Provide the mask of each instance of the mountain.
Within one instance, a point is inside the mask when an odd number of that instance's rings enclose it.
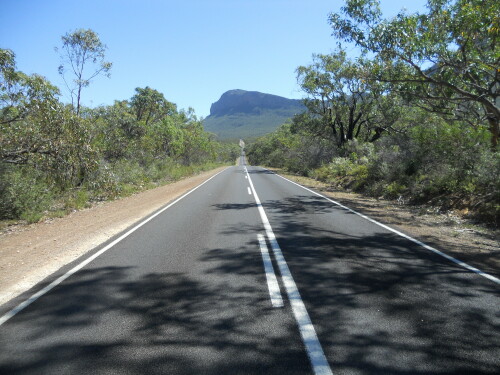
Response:
[[[204,119],[203,123],[205,130],[217,134],[220,139],[235,139],[262,136],[273,131],[288,120],[294,115],[303,112],[305,108],[301,100],[288,99],[283,97],[254,91],[236,90],[231,90],[224,93],[219,100],[211,105],[210,115]]]

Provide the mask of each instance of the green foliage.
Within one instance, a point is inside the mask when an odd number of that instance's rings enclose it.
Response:
[[[89,206],[90,200],[90,193],[86,190],[79,189],[70,193],[65,200],[64,205],[66,210],[77,210],[85,208]]]
[[[43,78],[37,75],[29,76],[15,70],[14,55],[5,50],[1,50],[2,56],[10,56],[0,68],[0,125],[0,159],[3,163],[33,166],[37,170],[45,172],[48,178],[60,184],[79,184],[83,182],[86,175],[97,167],[96,152],[91,143],[89,130],[86,121],[76,116],[57,100],[58,90]]]
[[[330,163],[325,164],[321,167],[310,172],[311,177],[321,181],[327,182],[338,187],[351,188],[355,190],[359,190],[365,186],[369,177],[368,158],[364,157],[358,158],[358,153],[354,152],[348,157],[334,157]]]
[[[500,153],[490,151],[488,147],[488,132],[483,128],[473,129],[468,124],[452,122],[448,123],[437,117],[428,116],[425,123],[414,123],[406,133],[399,133],[384,136],[376,143],[353,141],[347,142],[342,149],[337,149],[335,154],[327,153],[315,154],[311,151],[318,146],[317,142],[307,142],[312,139],[292,133],[289,127],[283,127],[278,131],[260,139],[249,146],[247,154],[251,163],[282,168],[311,177],[338,187],[363,192],[369,195],[391,199],[403,198],[404,201],[414,203],[430,203],[445,208],[465,209],[480,219],[493,224],[500,221],[500,182],[498,178],[500,174]],[[292,155],[300,155],[297,159],[293,159]]]
[[[284,168],[292,172],[307,175],[309,171],[320,166],[322,160],[331,156],[331,148],[329,144],[323,140],[318,140],[292,132],[292,124],[284,124],[274,132],[264,137],[259,138],[254,142],[248,145],[246,154],[250,163],[260,165],[267,165],[275,167]]]
[[[43,174],[28,166],[24,166],[15,168],[13,165],[0,164],[0,217],[6,219],[13,219],[20,218],[29,222],[29,223],[36,222],[43,216],[44,211],[49,210],[54,200],[54,193],[51,186],[44,178]]]
[[[314,63],[306,67],[302,66],[297,69],[298,81],[303,91],[308,94],[309,99],[305,102],[311,116],[307,120],[304,116],[300,123],[304,123],[310,134],[333,141],[340,147],[348,141],[357,138],[366,126],[375,93],[369,95],[369,87],[364,77],[366,65],[361,59],[355,61],[348,59],[345,51],[340,50],[329,55],[317,55],[313,57]]]
[[[330,20],[334,35],[347,42],[353,43],[366,52],[373,53],[375,58],[372,80],[390,83],[392,90],[400,91],[409,99],[419,98],[426,109],[434,113],[439,113],[448,118],[468,119],[474,114],[476,124],[486,124],[490,132],[492,147],[497,148],[499,133],[500,110],[498,106],[500,61],[498,57],[500,53],[500,3],[495,0],[458,0],[452,1],[428,0],[426,13],[408,14],[402,12],[392,19],[384,20],[378,10],[378,1],[347,0],[346,5],[339,14],[330,14]]]
[[[192,174],[225,163],[234,163],[239,151],[238,144],[220,144],[214,141],[212,135],[204,131],[201,123],[191,110],[177,111],[176,105],[167,101],[162,94],[152,88],[138,89],[130,101],[116,101],[112,106],[102,106],[95,109],[82,108],[75,111],[58,101],[59,90],[43,78],[36,75],[28,76],[16,70],[15,57],[12,51],[0,49],[0,219],[22,219],[32,223],[46,216],[60,216],[65,212],[86,207],[94,201],[126,195]],[[69,49],[71,57],[80,61],[82,51]],[[77,40],[79,48],[90,48],[83,40]]]
[[[136,116],[136,121],[144,121],[146,126],[151,122],[158,121],[166,116],[174,114],[176,111],[176,105],[167,101],[162,93],[148,87],[144,88],[135,88],[136,94],[131,99],[130,104]]]
[[[113,164],[109,171],[111,177],[116,187],[115,195],[119,196],[126,196],[139,191],[166,183],[176,181],[184,177],[206,170],[220,166],[220,163],[211,162],[187,165],[180,164],[170,158],[166,158],[161,160],[156,160],[146,165],[142,165],[136,161],[132,161],[123,159]]]
[[[348,58],[344,49],[340,48],[328,55],[314,55],[312,64],[308,66],[302,66],[297,69],[297,76],[299,84],[308,97],[305,101],[308,112],[294,117],[293,122],[293,130],[314,137],[324,139],[333,143],[336,147],[341,148],[348,142],[356,139],[372,142],[376,142],[384,133],[393,133],[406,130],[401,124],[400,118],[410,111],[408,103],[398,92],[389,91],[387,85],[372,79],[378,66],[365,57],[359,57],[355,59]]]
[[[401,184],[396,181],[394,181],[385,186],[384,191],[384,196],[387,198],[391,199],[395,199],[399,197],[407,191],[407,187],[406,186]]]
[[[241,150],[237,142],[231,142],[228,141],[224,142],[219,142],[215,144],[217,149],[216,148],[216,153],[217,157],[216,162],[224,162],[235,161],[240,156]]]
[[[500,113],[498,106],[500,63],[499,59],[500,5],[499,1],[459,0],[451,1],[429,0],[426,13],[410,15],[402,12],[392,19],[383,20],[378,0],[347,0],[341,14],[330,14],[330,21],[335,35],[343,42],[352,43],[361,49],[359,59],[349,59],[340,43],[338,49],[328,55],[314,55],[312,64],[297,68],[297,79],[308,97],[306,104],[308,111],[294,117],[291,125],[258,140],[250,146],[248,153],[251,162],[282,168],[316,178],[336,186],[362,191],[370,195],[414,203],[430,203],[442,207],[463,209],[491,223],[499,224],[500,190],[500,166],[497,148]]]

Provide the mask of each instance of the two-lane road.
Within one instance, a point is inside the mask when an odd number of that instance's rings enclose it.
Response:
[[[362,374],[497,373],[500,367],[500,333],[499,284],[431,252],[427,249],[262,168],[246,166],[228,168],[121,238],[94,251],[95,258],[79,267],[86,257],[63,269],[31,294],[65,274],[44,295],[0,324],[0,374],[276,374],[343,373]],[[8,303],[0,308],[0,316],[7,313],[16,306]]]

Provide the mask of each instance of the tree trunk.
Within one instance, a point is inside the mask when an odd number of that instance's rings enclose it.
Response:
[[[489,129],[491,134],[491,146],[493,151],[496,151],[498,146],[498,142],[500,134],[500,128],[499,119],[496,117],[489,117],[488,120],[490,127]]]
[[[347,140],[351,140],[353,139],[353,135],[355,123],[354,116],[355,105],[349,108],[349,116],[348,123],[347,136]]]
[[[377,127],[376,129],[375,127],[375,133],[369,141],[371,143],[372,143],[379,139],[381,136],[384,130],[385,129],[381,127]]]
[[[77,116],[79,116],[80,108],[81,89],[82,89],[81,85],[80,84],[78,88],[77,101],[77,107],[76,112]]]
[[[339,125],[339,131],[340,129],[338,143],[339,147],[343,146],[343,143],[344,145],[346,139],[345,137],[344,126],[343,122],[339,119],[338,123]]]

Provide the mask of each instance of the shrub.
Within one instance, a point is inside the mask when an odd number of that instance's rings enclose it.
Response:
[[[15,219],[20,218],[30,223],[39,221],[43,216],[45,211],[49,210],[54,201],[55,193],[52,186],[48,183],[40,173],[28,166],[19,167],[15,168],[7,166],[3,166],[1,173],[0,194],[1,198],[0,203],[0,219]]]
[[[90,195],[88,191],[83,189],[79,189],[71,193],[64,203],[65,203],[65,209],[68,210],[77,210],[89,207],[90,203]]]
[[[367,165],[354,165],[350,171],[349,174],[353,179],[353,184],[352,188],[357,191],[362,189],[367,183],[369,175],[369,171]]]
[[[405,191],[406,191],[407,187],[395,181],[387,185],[384,189],[384,197],[385,197],[389,199],[395,199],[402,195]]]

